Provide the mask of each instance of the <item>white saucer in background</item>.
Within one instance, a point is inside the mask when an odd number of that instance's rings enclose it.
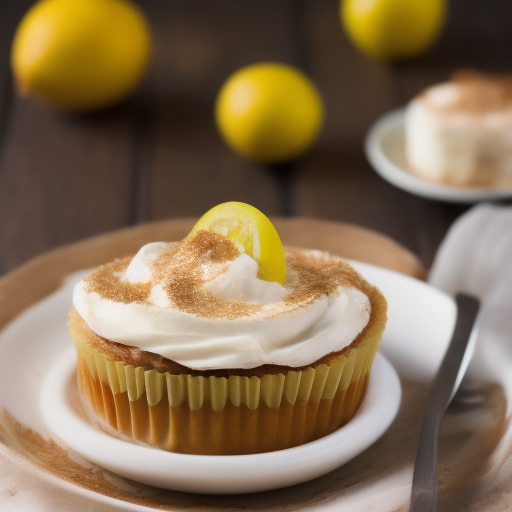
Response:
[[[383,178],[395,186],[413,194],[427,198],[446,202],[467,203],[501,199],[512,197],[512,187],[461,187],[445,185],[426,181],[408,172],[404,156],[405,139],[404,134],[404,115],[405,109],[401,108],[388,113],[377,120],[368,131],[365,140],[365,153],[368,160],[376,172]]]

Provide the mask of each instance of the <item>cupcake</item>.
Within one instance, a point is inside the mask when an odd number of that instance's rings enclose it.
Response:
[[[426,180],[457,186],[512,186],[512,75],[500,75],[469,71],[458,71],[450,81],[429,87],[410,102],[405,112],[405,153],[407,164],[411,172]]]
[[[258,453],[294,447],[333,432],[352,418],[362,402],[374,355],[378,349],[386,319],[386,301],[377,289],[368,283],[344,260],[320,251],[283,247],[271,223],[260,211],[242,203],[225,203],[209,211],[182,242],[154,242],[142,247],[134,257],[123,257],[98,268],[75,287],[68,326],[77,352],[77,374],[79,390],[90,416],[102,429],[114,435],[165,450],[191,454],[225,455]]]

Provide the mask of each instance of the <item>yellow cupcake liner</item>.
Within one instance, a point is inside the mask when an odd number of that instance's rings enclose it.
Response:
[[[316,439],[335,430],[352,418],[362,401],[371,365],[380,342],[380,333],[374,333],[329,363],[304,370],[260,377],[232,376],[228,378],[211,376],[175,375],[128,365],[121,361],[113,361],[106,355],[89,345],[79,332],[71,330],[78,357],[78,384],[87,404],[101,420],[100,425],[137,441],[168,450],[185,453],[222,454],[254,453],[286,448]]]

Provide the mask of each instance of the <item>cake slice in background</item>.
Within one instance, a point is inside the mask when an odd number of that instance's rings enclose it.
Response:
[[[512,184],[512,75],[502,75],[464,70],[455,73],[450,81],[427,88],[408,104],[405,116],[405,155],[409,170],[424,179],[455,186],[508,186]]]

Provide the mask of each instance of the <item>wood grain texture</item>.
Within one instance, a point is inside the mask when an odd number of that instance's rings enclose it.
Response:
[[[79,238],[126,225],[130,219],[130,204],[132,176],[132,145],[133,131],[130,120],[130,109],[124,107],[98,116],[76,117],[63,115],[32,100],[15,99],[12,108],[12,115],[0,162],[0,273],[5,272],[38,253]]]
[[[376,175],[364,158],[362,143],[366,130],[379,115],[409,100],[423,88],[447,77],[452,70],[464,65],[505,72],[511,69],[507,48],[512,44],[509,23],[512,6],[507,0],[490,0],[484,4],[475,0],[451,0],[449,21],[441,40],[431,52],[415,60],[397,65],[375,63],[363,57],[350,45],[339,23],[338,3],[331,0],[295,0],[250,2],[197,0],[191,1],[139,0],[151,23],[155,43],[154,58],[147,81],[130,102],[93,116],[65,116],[30,100],[20,99],[13,93],[8,63],[10,41],[17,22],[30,2],[9,0],[3,4],[0,19],[0,255],[0,275],[34,255],[68,242],[134,223],[175,216],[199,215],[217,203],[229,200],[247,201],[270,215],[298,215],[346,221],[379,230],[414,251],[428,266],[451,222],[468,208],[421,199],[395,188]],[[324,96],[327,114],[325,128],[315,148],[295,164],[274,169],[246,162],[231,152],[218,135],[213,118],[213,101],[223,81],[242,65],[273,59],[298,65],[312,76]]]
[[[265,168],[242,160],[228,149],[218,134],[214,121],[213,108],[215,97],[225,79],[239,67],[255,62],[268,60],[289,61],[293,59],[294,51],[291,36],[291,1],[277,2],[240,3],[234,0],[223,0],[212,5],[206,2],[180,3],[152,2],[148,4],[148,12],[156,37],[154,66],[145,91],[151,112],[152,128],[151,150],[144,168],[144,186],[148,192],[140,211],[140,220],[154,219],[178,215],[199,215],[218,203],[233,200],[248,202],[270,214],[280,213],[278,188],[272,172]]]
[[[8,127],[10,115],[10,109],[12,101],[12,81],[10,69],[10,56],[11,42],[17,25],[23,14],[32,3],[30,0],[19,0],[17,1],[3,2],[1,6],[0,23],[0,150]]]
[[[419,255],[426,266],[431,264],[437,249],[452,222],[468,209],[468,205],[452,205],[416,197],[391,186],[374,173],[364,156],[362,144],[366,131],[380,114],[404,104],[426,87],[447,79],[455,69],[466,66],[495,71],[511,71],[511,65],[504,49],[510,46],[512,36],[505,18],[512,10],[511,4],[503,0],[493,0],[484,6],[477,2],[454,0],[450,4],[448,22],[442,37],[432,51],[414,60],[398,64],[385,64],[370,61],[357,52],[351,45],[339,26],[337,5],[327,2],[309,2],[308,30],[310,50],[309,68],[314,79],[320,86],[328,107],[325,129],[316,148],[299,163],[294,188],[296,196],[296,210],[297,214],[354,222],[380,231],[396,239]]]
[[[301,215],[316,216],[356,223],[378,230],[398,240],[413,250],[417,249],[415,225],[408,212],[417,199],[387,183],[375,174],[364,157],[362,143],[367,130],[376,117],[393,108],[395,99],[393,71],[389,66],[367,60],[355,51],[341,30],[336,3],[326,2],[309,2],[308,31],[310,38],[310,72],[323,94],[326,107],[326,125],[316,148],[298,163],[295,187],[297,213]]]

